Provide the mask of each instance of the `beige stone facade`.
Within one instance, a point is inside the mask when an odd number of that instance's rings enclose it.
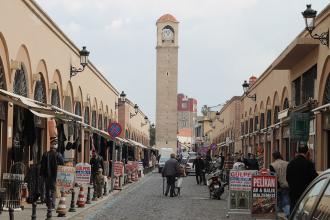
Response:
[[[106,139],[110,137],[106,131],[110,122],[118,121],[118,113],[116,106],[119,95],[118,91],[90,61],[84,71],[70,79],[70,66],[80,67],[79,47],[74,44],[39,6],[33,0],[5,0],[1,2],[0,13],[0,89],[3,89],[0,93],[0,172],[6,172],[13,163],[22,160],[26,165],[37,162],[43,152],[49,149],[49,129],[47,125],[47,119],[35,117],[28,110],[33,103],[29,102],[24,97],[41,102],[46,106],[55,106],[59,109],[51,115],[56,118],[61,112],[62,118],[63,130],[68,141],[74,141],[78,139],[82,146],[78,149],[65,152],[68,159],[73,159],[77,162],[82,161],[89,161],[93,133]],[[137,136],[136,140],[147,144],[149,137],[148,126],[140,126],[145,116],[141,110],[133,120],[125,121],[125,127],[131,128]],[[22,140],[28,135],[22,131],[22,126],[17,124],[18,120],[23,122],[22,117],[28,115],[35,126],[35,143],[29,143],[29,146],[22,145]],[[64,118],[72,119],[73,114],[75,119],[82,117],[82,121],[78,124],[73,120],[66,121]],[[14,158],[23,153],[22,158]],[[92,52],[93,48],[86,48]],[[31,124],[24,122],[25,126]],[[6,96],[5,91],[10,92]],[[108,153],[104,152],[106,158]]]
[[[306,144],[310,147],[311,158],[315,163],[317,170],[324,170],[330,167],[330,70],[330,52],[328,47],[321,44],[319,40],[312,39],[307,31],[303,30],[286,48],[278,57],[261,75],[255,82],[251,83],[246,94],[241,97],[240,104],[240,139],[243,153],[255,153],[258,157],[260,165],[264,167],[268,167],[272,160],[271,153],[276,150],[280,150],[285,160],[291,160],[295,155],[298,144]],[[308,119],[305,128],[310,127],[306,135],[308,141],[300,141],[294,134],[293,127],[297,125],[293,124],[294,115],[303,115],[300,113],[307,113]],[[320,34],[327,31],[330,25],[330,4],[317,16],[316,23],[316,29],[312,32]],[[229,116],[225,116],[224,122]],[[222,142],[216,139],[214,142]],[[255,94],[256,100],[252,98]]]
[[[214,130],[213,134],[212,143],[217,143],[221,150],[220,150],[223,154],[230,153],[238,152],[242,151],[241,147],[240,134],[240,108],[241,104],[239,96],[234,96],[220,109],[218,118],[216,117],[213,118],[213,126]]]
[[[158,19],[157,24],[157,44],[156,48],[157,52],[156,75],[156,148],[167,147],[172,147],[176,153],[177,143],[177,98],[178,76],[178,21],[172,16],[167,14]]]

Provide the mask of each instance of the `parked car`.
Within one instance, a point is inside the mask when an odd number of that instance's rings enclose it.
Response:
[[[186,170],[186,174],[188,175],[193,174],[191,175],[195,175],[195,168],[193,168],[193,163],[195,159],[196,158],[189,158],[186,163],[186,167],[185,165]]]
[[[299,220],[303,219],[318,220],[316,219],[323,220],[330,219],[330,207],[329,209],[330,201],[330,168],[324,172],[315,179],[307,188],[297,203],[289,219],[292,220]]]

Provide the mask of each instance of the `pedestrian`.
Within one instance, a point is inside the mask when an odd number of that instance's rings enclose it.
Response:
[[[309,150],[307,145],[302,145],[298,147],[298,152],[295,158],[291,161],[289,163],[287,167],[286,179],[288,183],[289,187],[290,207],[290,211],[291,213],[299,198],[307,187],[318,175],[315,169],[314,165],[309,159]]]
[[[102,173],[103,172],[102,168],[99,168],[96,174],[95,180],[96,188],[96,194],[97,198],[101,198],[103,194],[102,195],[102,191],[104,187],[105,182],[104,177]]]
[[[218,161],[219,163],[219,169],[222,170],[223,170],[224,166],[224,157],[222,153],[219,155]]]
[[[259,170],[259,166],[258,161],[255,157],[255,155],[251,153],[248,153],[248,157],[245,161],[244,163],[245,163],[247,170]]]
[[[288,162],[283,160],[283,159],[279,151],[275,151],[272,155],[274,161],[270,166],[270,171],[276,173],[278,182],[278,188],[277,186],[278,192],[278,207],[284,211],[286,217],[288,218],[290,214],[290,207],[289,190],[289,186],[286,177]]]
[[[152,153],[151,159],[152,163],[152,166],[155,167],[156,165],[156,160],[157,160],[155,155]]]
[[[201,157],[199,154],[194,161],[193,164],[193,168],[195,168],[196,178],[196,179],[197,184],[202,184],[203,181],[206,185],[205,177],[205,173],[203,176],[203,173],[205,169],[205,162]],[[203,177],[204,175],[204,179]]]
[[[46,204],[49,210],[50,209],[55,209],[56,198],[55,194],[56,190],[56,185],[57,169],[59,165],[64,165],[64,160],[62,156],[59,152],[57,152],[58,145],[58,141],[57,137],[51,137],[50,140],[50,150],[44,153],[42,157],[41,162],[40,172],[44,179],[45,183],[45,188]]]
[[[170,197],[174,197],[175,179],[179,172],[179,164],[174,153],[171,153],[170,158],[170,159],[166,161],[163,169],[162,170],[162,176],[165,177],[166,177],[167,181],[166,191],[165,192],[165,196],[167,196],[170,190]]]
[[[102,156],[98,155],[94,148],[92,150],[92,158],[90,159],[91,171],[91,181],[94,188],[96,185],[96,177],[97,173],[100,168],[103,170],[104,170],[103,164],[103,160]]]

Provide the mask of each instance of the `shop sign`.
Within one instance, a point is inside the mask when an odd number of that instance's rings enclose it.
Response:
[[[22,181],[23,183],[24,179],[24,174],[19,174],[7,173],[3,173],[3,178],[1,179],[5,180],[9,180]]]
[[[61,189],[72,189],[73,187],[74,182],[75,178],[75,174],[76,172],[75,167],[63,166],[58,166],[57,170],[57,174],[56,185]]]
[[[288,117],[289,109],[284,109],[286,110],[283,110],[279,112],[278,113],[278,118],[279,120],[284,118]]]
[[[309,133],[310,117],[309,113],[306,113],[292,112],[290,118],[291,118],[290,127],[290,137],[292,140],[303,141],[307,141],[309,137]]]
[[[289,138],[290,136],[290,129],[287,125],[286,127],[283,127],[283,131],[282,134],[283,138]]]
[[[90,183],[91,169],[91,165],[87,163],[78,163],[76,166],[76,173],[75,182],[78,184],[88,184]]]
[[[123,169],[124,171],[123,167],[123,163],[121,162],[115,162],[114,165],[114,176],[118,177],[123,176]]]
[[[262,175],[256,175],[252,177],[252,206],[251,211],[252,217],[265,219],[265,218],[269,219],[276,219],[277,196],[277,178],[276,176],[266,175],[260,174]]]
[[[258,172],[255,170],[248,170],[240,171],[232,170],[230,171],[229,182],[229,191],[230,189],[229,196],[230,194],[229,205],[230,213],[243,212],[249,213],[250,212],[251,202],[251,188],[252,188],[251,184],[252,176],[256,174]]]

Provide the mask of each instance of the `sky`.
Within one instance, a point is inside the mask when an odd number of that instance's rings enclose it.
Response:
[[[151,120],[155,122],[156,96],[156,21],[161,15],[169,13],[176,17],[179,22],[179,61],[178,92],[197,99],[199,110],[203,105],[214,106],[222,103],[236,95],[243,95],[242,83],[252,75],[260,76],[267,68],[304,28],[304,19],[300,13],[306,9],[306,4],[311,3],[313,9],[319,12],[328,4],[328,0],[316,0],[310,1],[292,0],[147,0],[37,0],[37,2],[79,48],[86,46],[91,53],[89,58],[92,62],[120,92],[124,90],[130,100],[139,105],[141,109]]]

